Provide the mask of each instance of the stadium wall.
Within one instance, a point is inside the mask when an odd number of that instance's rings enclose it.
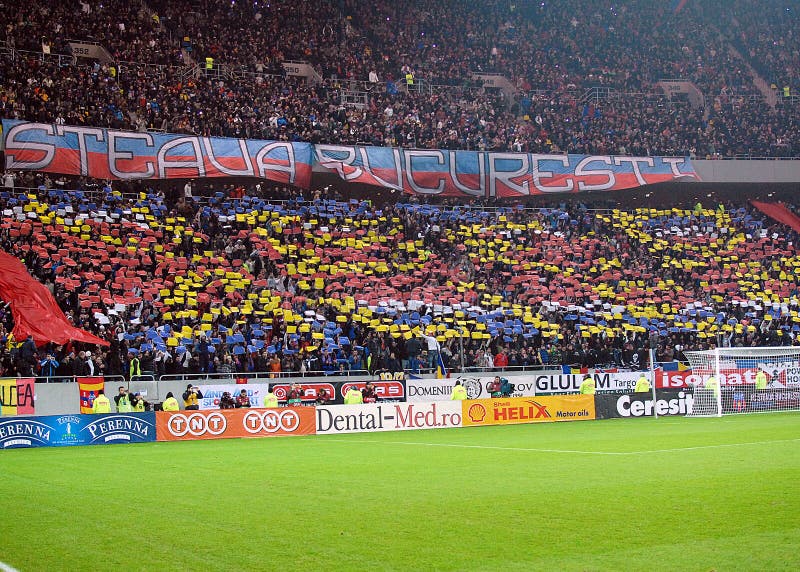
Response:
[[[702,183],[800,183],[800,161],[796,160],[693,160],[692,163]]]

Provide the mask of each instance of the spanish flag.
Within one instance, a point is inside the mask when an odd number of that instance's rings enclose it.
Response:
[[[2,378],[0,381],[0,415],[4,416],[25,415],[34,415],[34,378],[24,378],[20,379],[12,378]]]
[[[92,413],[93,402],[99,391],[104,389],[104,377],[83,377],[77,379],[79,385],[80,401],[80,413]]]

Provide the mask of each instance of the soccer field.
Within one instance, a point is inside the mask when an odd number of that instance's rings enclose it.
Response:
[[[0,561],[23,572],[38,570],[753,570],[800,570],[800,415],[794,413],[702,419],[673,418],[563,423],[344,435],[139,444],[120,446],[13,450],[0,453]]]

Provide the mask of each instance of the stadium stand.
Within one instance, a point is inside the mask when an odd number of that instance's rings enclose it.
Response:
[[[704,157],[763,156],[797,156],[798,105],[792,96],[774,101],[777,88],[764,95],[750,69],[765,58],[761,50],[733,49],[739,38],[727,39],[717,31],[735,29],[734,15],[709,13],[715,3],[693,2],[681,14],[671,14],[668,3],[628,2],[622,7],[600,0],[589,2],[530,3],[494,2],[487,6],[455,1],[437,3],[436,8],[415,1],[401,7],[389,2],[370,3],[368,19],[360,2],[282,3],[150,2],[133,9],[126,3],[29,3],[24,12],[5,11],[3,23],[8,31],[2,62],[3,117],[214,135],[254,134],[279,139],[473,149],[670,154]],[[775,38],[772,61],[792,61],[794,49],[786,25],[761,17],[758,38]],[[111,63],[68,58],[70,37],[102,44],[113,56]],[[665,94],[658,81],[674,78],[692,82],[704,96],[702,105],[690,105],[683,96]],[[280,62],[297,59],[311,63],[320,73],[321,85],[286,78]],[[475,88],[474,72],[500,72],[514,87],[513,93]],[[362,104],[352,105],[347,94],[356,94]],[[204,69],[207,56],[215,60],[211,70]],[[409,72],[415,80],[410,89],[404,78]]]
[[[126,361],[135,354],[149,373],[343,370],[389,369],[392,354],[408,366],[407,338],[421,331],[436,332],[448,364],[465,366],[491,367],[493,356],[507,349],[510,366],[561,364],[618,366],[634,364],[649,347],[667,362],[685,349],[703,349],[723,335],[733,345],[790,344],[798,331],[796,233],[741,202],[720,208],[596,209],[575,205],[541,208],[429,205],[412,201],[384,205],[288,189],[198,188],[194,200],[175,199],[143,186],[93,188],[85,182],[21,175],[0,193],[2,249],[21,258],[77,324],[113,343],[97,357],[97,369],[108,374],[127,373]],[[51,123],[279,140],[426,148],[637,155],[682,155],[701,158],[800,157],[796,16],[790,3],[775,0],[762,8],[737,0],[723,13],[710,0],[690,2],[677,14],[669,2],[629,1],[491,2],[338,2],[91,1],[54,3],[35,0],[0,12],[6,35],[0,50],[0,117]],[[0,375],[29,374],[12,354],[10,313],[0,309],[4,346]],[[110,55],[108,62],[77,55],[69,42],[101,45]],[[690,84],[702,96],[698,101],[663,88],[668,78]],[[309,63],[315,77],[291,76],[282,65],[289,60]],[[61,349],[59,375],[72,375],[76,352]],[[509,89],[484,86],[480,74],[500,74]]]
[[[510,365],[563,364],[618,366],[635,364],[651,346],[667,361],[684,348],[705,348],[722,334],[734,345],[788,344],[797,330],[797,286],[792,271],[799,263],[793,245],[799,237],[785,227],[772,224],[752,208],[593,210],[582,207],[527,209],[517,208],[443,207],[409,202],[375,208],[365,201],[299,197],[278,203],[230,189],[199,202],[168,204],[159,193],[141,194],[135,201],[107,188],[91,193],[43,188],[32,193],[4,191],[0,246],[25,261],[34,276],[47,285],[75,323],[113,343],[99,358],[98,368],[108,374],[124,373],[125,359],[139,354],[144,372],[213,372],[230,355],[234,371],[324,371],[367,370],[387,369],[390,354],[407,361],[406,340],[423,332],[438,336],[449,366],[460,365],[458,338],[463,336],[465,366],[488,367],[487,357],[507,350]],[[62,355],[59,375],[70,375],[72,358]],[[3,370],[12,374],[16,365],[7,352]]]

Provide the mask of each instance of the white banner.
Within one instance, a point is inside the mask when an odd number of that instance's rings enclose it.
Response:
[[[420,402],[445,401],[449,402],[456,379],[410,379],[406,381],[406,395],[407,401],[415,403]]]
[[[219,409],[219,405],[223,392],[230,392],[234,399],[239,395],[242,389],[246,390],[252,407],[263,407],[264,398],[268,392],[269,388],[269,384],[248,384],[244,385],[230,384],[217,384],[213,385],[199,385],[203,398],[199,400],[200,409]]]
[[[565,374],[548,372],[532,375],[508,376],[508,380],[514,387],[511,397],[528,397],[553,394],[577,394],[586,374]],[[633,390],[642,372],[598,372],[590,374],[595,381],[597,391],[629,392]],[[407,381],[408,400],[413,401],[412,392],[423,394],[421,400],[449,399],[449,391],[446,397],[438,397],[437,394],[443,394],[447,386],[451,391],[456,379],[446,380],[411,380]],[[462,376],[458,378],[465,387],[469,399],[491,398],[487,387],[495,378],[494,376]],[[651,373],[645,371],[645,374],[652,384]],[[412,391],[412,383],[415,387]]]
[[[462,409],[462,401],[450,401],[430,403],[402,403],[322,406],[316,407],[316,425],[318,434],[369,432],[461,427]]]

